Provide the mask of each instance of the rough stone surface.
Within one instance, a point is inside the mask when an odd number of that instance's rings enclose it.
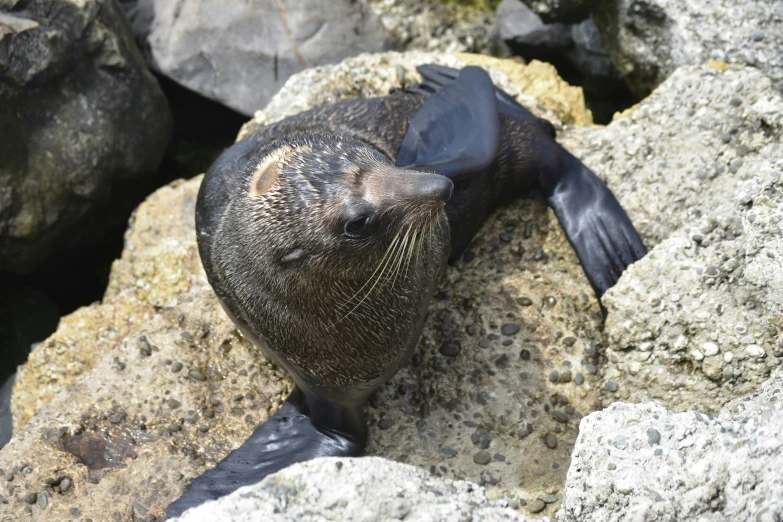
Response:
[[[367,409],[371,443],[367,453],[413,464],[448,479],[466,479],[485,485],[490,499],[506,498],[512,506],[533,502],[541,494],[560,496],[579,419],[597,406],[597,380],[589,373],[577,384],[583,361],[594,361],[586,353],[597,341],[602,314],[574,254],[552,214],[540,200],[522,200],[496,214],[485,225],[463,260],[447,270],[412,364],[379,391]],[[8,495],[10,513],[15,516],[27,507],[22,493],[45,491],[38,485],[61,469],[82,471],[71,476],[76,491],[94,492],[95,496],[77,496],[67,504],[87,514],[116,507],[105,492],[121,485],[124,498],[139,498],[138,505],[157,517],[188,482],[173,480],[174,473],[192,478],[243,442],[252,428],[283,395],[288,385],[238,336],[207,287],[198,264],[192,218],[198,179],[156,192],[135,214],[122,259],[115,264],[103,308],[117,302],[138,304],[122,313],[132,314],[146,307],[152,318],[130,323],[112,342],[101,345],[100,336],[93,332],[93,349],[86,340],[71,347],[63,336],[58,344],[70,348],[61,357],[68,361],[83,350],[106,351],[92,372],[84,372],[70,389],[65,387],[66,376],[54,366],[58,356],[50,349],[39,355],[49,361],[28,381],[30,409],[49,389],[44,368],[57,377],[61,391],[30,420],[0,454],[0,469],[26,460],[35,464],[29,480]],[[81,415],[91,413],[83,431],[101,430],[105,425],[94,416],[105,412],[110,421],[112,408],[122,409],[128,419],[145,417],[159,441],[141,447],[150,457],[123,460],[125,467],[108,470],[99,483],[108,480],[105,490],[84,482],[87,473],[75,463],[64,469],[62,459],[74,459],[40,436],[43,429],[82,426]],[[313,84],[309,70],[276,98],[318,102],[347,86],[355,86],[344,95],[381,95],[396,83],[398,66],[435,61],[461,66],[456,57],[413,54],[378,59],[373,66],[337,67]],[[525,103],[530,103],[501,71],[491,70],[497,81]],[[212,393],[220,393],[224,411],[209,417]],[[443,356],[439,349],[449,342],[462,347],[455,356]],[[476,464],[474,454],[485,450],[492,458],[487,464]],[[204,384],[187,376],[194,367],[208,377]],[[500,335],[506,324],[520,325],[515,335]],[[61,499],[53,496],[46,511],[60,509]],[[559,121],[533,101],[532,110]],[[270,103],[269,118],[285,116]],[[206,436],[196,433],[203,423],[211,426]],[[558,502],[545,505],[544,515],[557,509]],[[161,457],[160,444],[176,452]],[[548,377],[554,370],[559,376],[552,382]]]
[[[546,23],[520,0],[503,0],[496,10],[496,23],[493,33],[501,56],[520,56],[529,61],[539,59],[545,62],[559,63],[559,67],[567,67],[568,62],[581,76],[578,80],[580,85],[596,99],[611,100],[615,105],[617,96],[624,96],[627,89],[621,75],[614,66],[608,54],[601,43],[601,36],[591,15],[577,24],[565,25],[558,22]]]
[[[415,84],[422,80],[415,67],[422,64],[435,63],[457,68],[467,65],[477,65],[487,69],[494,82],[519,100],[538,116],[546,117],[556,125],[564,123],[592,124],[592,115],[584,106],[584,95],[580,88],[571,86],[558,77],[552,65],[536,62],[526,65],[514,61],[467,53],[445,54],[412,51],[404,53],[393,52],[374,54],[363,54],[332,66],[316,67],[304,71],[289,81],[283,89],[273,97],[265,108],[256,112],[252,120],[243,127],[239,134],[240,138],[260,126],[269,124],[307,109],[357,97],[385,96],[391,87],[398,88]]]
[[[708,520],[717,522],[738,520],[777,521],[783,518],[783,425],[783,371],[779,371],[751,395],[732,401],[715,417],[696,412],[675,413],[654,402],[635,404],[616,403],[605,410],[590,414],[581,423],[562,507],[556,519],[562,522],[591,520],[632,522],[674,520]]]
[[[126,236],[122,258],[114,263],[103,304],[84,307],[63,318],[56,332],[33,351],[26,365],[20,368],[12,405],[16,431],[24,426],[35,412],[65,390],[85,373],[89,372],[104,355],[115,347],[131,332],[141,327],[155,315],[155,307],[172,307],[176,301],[176,296],[192,289],[205,286],[206,282],[197,252],[193,221],[193,211],[201,177],[187,182],[178,181],[156,191],[134,212]]]
[[[246,487],[228,496],[190,510],[171,522],[194,522],[210,520],[231,520],[235,522],[269,521],[278,522],[293,520],[308,522],[339,520],[366,522],[393,520],[424,521],[448,520],[458,522],[478,521],[489,522],[511,521],[524,522],[530,519],[508,506],[508,500],[488,501],[483,488],[470,482],[437,479],[422,469],[374,457],[357,459],[320,458],[306,463],[294,465],[268,477],[258,484]],[[534,520],[548,522],[548,517]]]
[[[112,210],[127,207],[128,213],[150,183],[147,177],[157,169],[168,142],[171,123],[167,102],[136,48],[125,17],[116,2],[105,0],[39,0],[21,3],[13,0],[0,3],[0,142],[0,270],[27,273],[56,249],[72,248],[99,239],[115,219]]]
[[[775,355],[781,335],[780,296],[782,281],[776,256],[780,255],[781,190],[780,175],[783,170],[783,102],[767,78],[756,70],[705,66],[681,68],[629,114],[601,130],[569,129],[562,141],[595,171],[604,175],[649,246],[658,245],[643,259],[635,264],[602,299],[608,311],[605,329],[609,342],[601,372],[604,382],[616,382],[618,392],[604,394],[605,405],[619,399],[638,401],[652,397],[674,410],[697,409],[715,413],[728,401],[757,387],[782,360]]]
[[[74,507],[87,520],[151,520],[150,515],[162,520],[166,504],[178,497],[187,481],[215,464],[250,435],[255,426],[267,418],[270,410],[276,409],[289,391],[287,383],[238,333],[208,288],[203,286],[180,296],[174,307],[163,307],[109,349],[91,370],[41,408],[0,452],[0,468],[7,474],[0,485],[0,520],[71,520]],[[33,494],[48,497],[47,504],[29,506],[24,499]],[[192,368],[207,376],[205,381],[190,378]]]
[[[709,59],[755,66],[770,77],[778,90],[783,90],[783,3],[773,0],[750,0],[739,2],[731,0],[599,0],[596,5],[595,18],[603,36],[603,41],[615,64],[637,95],[644,96],[661,83],[679,66],[704,63]]]
[[[344,0],[268,0],[249,2],[226,2],[222,0],[193,0],[186,2],[173,2],[165,0],[139,0],[133,30],[143,42],[143,47],[152,67],[181,84],[205,96],[247,115],[265,104],[290,76],[307,67],[336,62],[362,52],[376,52],[389,48],[389,35],[372,12],[363,3]]]
[[[436,0],[365,0],[392,35],[397,49],[405,51],[424,50],[431,52],[468,52],[486,54],[493,54],[494,46],[491,34],[496,15],[492,7],[492,0],[462,0],[455,2]]]

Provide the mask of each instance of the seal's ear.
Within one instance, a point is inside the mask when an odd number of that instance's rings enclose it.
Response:
[[[270,154],[261,162],[257,166],[251,178],[249,186],[249,194],[256,197],[262,197],[272,188],[279,175],[279,166],[280,158],[278,154]]]

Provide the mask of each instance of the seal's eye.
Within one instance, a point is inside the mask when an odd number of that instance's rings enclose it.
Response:
[[[369,234],[371,230],[372,218],[372,214],[363,214],[348,221],[345,226],[344,231],[346,236],[353,238],[362,238]]]

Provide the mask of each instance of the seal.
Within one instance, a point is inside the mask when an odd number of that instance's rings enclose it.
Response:
[[[554,210],[598,296],[614,284],[624,269],[645,254],[645,248],[623,209],[602,181],[554,140],[554,128],[519,105],[513,98],[494,86],[484,70],[470,66],[458,71],[433,64],[419,67],[424,83],[380,98],[351,100],[307,111],[265,127],[233,145],[211,166],[201,185],[196,207],[197,238],[206,276],[225,309],[242,333],[292,376],[296,387],[281,407],[243,445],[191,483],[191,488],[166,509],[169,517],[253,483],[289,465],[321,456],[358,456],[368,440],[362,406],[370,394],[407,363],[421,333],[426,310],[439,273],[448,258],[460,254],[486,218],[500,204],[534,191],[540,192]]]

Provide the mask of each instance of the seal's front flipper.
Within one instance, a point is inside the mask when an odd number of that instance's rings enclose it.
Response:
[[[615,284],[627,266],[640,259],[647,253],[639,236],[622,207],[603,182],[589,169],[562,147],[558,146],[560,162],[560,178],[548,190],[544,181],[544,194],[559,220],[577,254],[585,273],[599,298]]]
[[[254,431],[248,440],[237,449],[233,451],[214,468],[194,479],[190,487],[182,496],[166,508],[167,517],[177,517],[188,509],[229,494],[242,487],[256,483],[268,475],[295,463],[325,456],[353,457],[360,454],[366,444],[367,427],[360,407],[351,409],[340,408],[317,396],[307,395],[296,388],[277,412]]]
[[[407,131],[397,155],[396,164],[400,167],[414,167],[432,171],[455,180],[463,175],[483,171],[493,162],[498,147],[500,126],[494,85],[485,71],[477,67],[464,67],[455,79],[445,78],[442,83],[428,80],[407,92],[416,92],[429,96],[418,110],[409,117]]]

